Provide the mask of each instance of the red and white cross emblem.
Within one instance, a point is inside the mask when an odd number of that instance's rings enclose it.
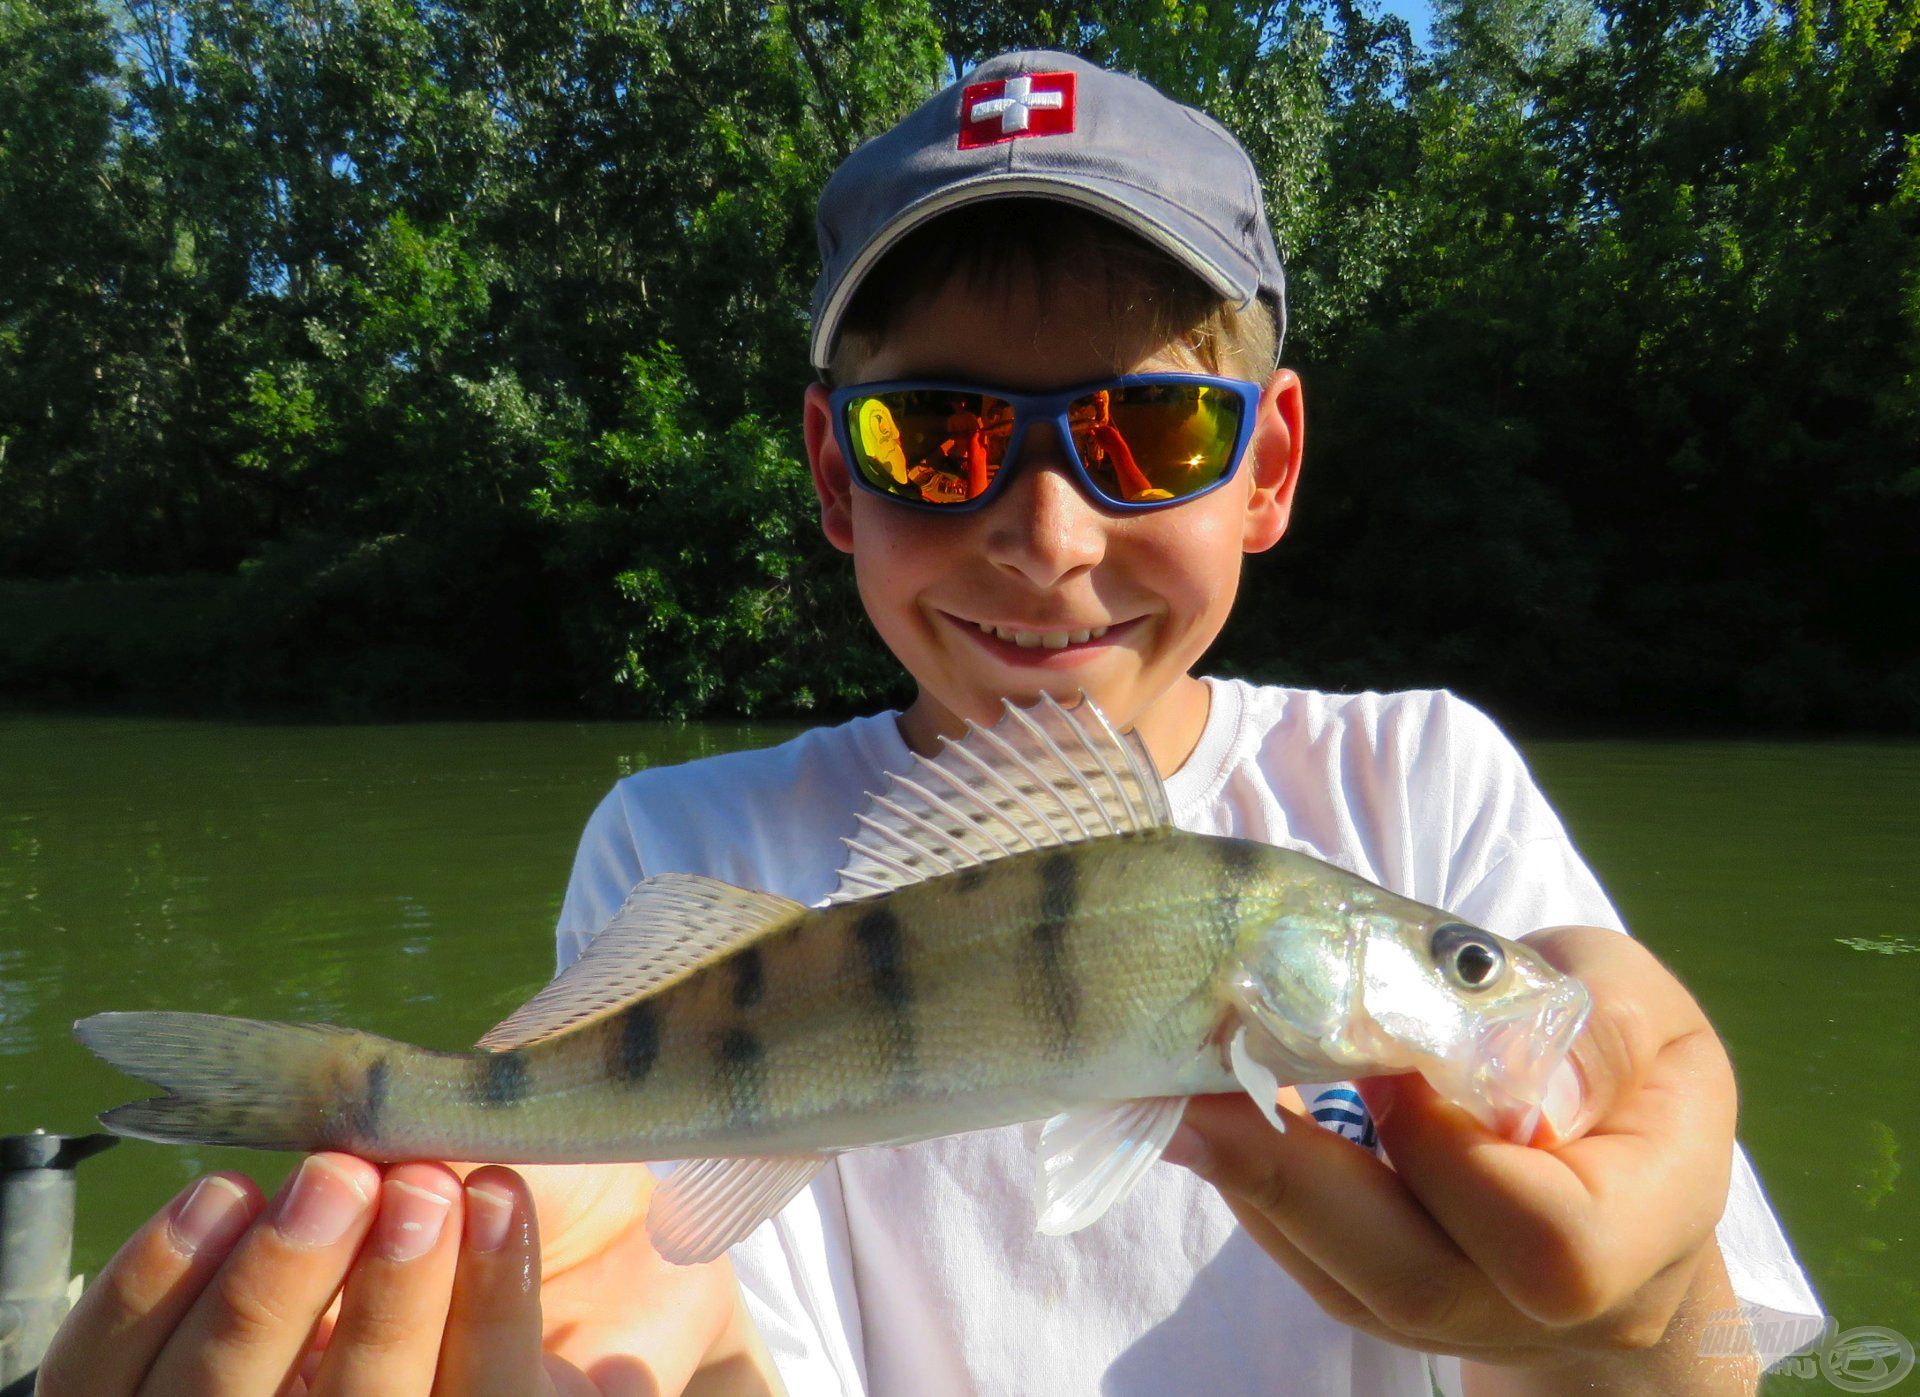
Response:
[[[959,150],[972,149],[1019,138],[1070,133],[1074,128],[1074,72],[1020,74],[1003,79],[967,85],[963,92]]]

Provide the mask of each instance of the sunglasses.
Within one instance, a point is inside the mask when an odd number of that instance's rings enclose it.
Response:
[[[837,439],[857,485],[897,503],[933,512],[964,513],[989,504],[1013,476],[1030,423],[1051,420],[1064,443],[1071,470],[1088,496],[1107,509],[1136,513],[1184,503],[1220,487],[1234,476],[1252,432],[1261,387],[1248,381],[1191,374],[1155,373],[1128,376],[1048,394],[1026,394],[932,381],[900,381],[848,386],[834,390],[829,400]]]

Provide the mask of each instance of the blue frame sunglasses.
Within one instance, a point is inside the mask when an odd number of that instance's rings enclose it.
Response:
[[[983,508],[1001,493],[1020,465],[1020,444],[1035,421],[1052,422],[1083,493],[1106,510],[1142,513],[1184,503],[1216,490],[1234,477],[1252,435],[1261,386],[1244,380],[1185,373],[1152,373],[1126,376],[1046,394],[1026,394],[964,383],[906,380],[845,386],[830,393],[830,407],[837,441],[855,484],[893,502],[933,513],[963,513]]]

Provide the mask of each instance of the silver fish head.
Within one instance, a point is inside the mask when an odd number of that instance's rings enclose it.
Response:
[[[1533,1138],[1552,1073],[1566,1058],[1591,1006],[1586,988],[1530,948],[1369,885],[1289,897],[1290,904],[1246,937],[1229,994],[1279,1066],[1333,1068],[1349,1078],[1417,1071],[1439,1091],[1497,1133],[1523,1143]]]

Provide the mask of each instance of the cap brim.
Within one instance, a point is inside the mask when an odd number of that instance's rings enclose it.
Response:
[[[825,370],[843,315],[867,275],[894,246],[916,229],[940,215],[969,204],[1018,197],[1044,198],[1083,208],[1120,224],[1199,276],[1215,292],[1238,309],[1246,309],[1259,293],[1259,275],[1251,260],[1178,205],[1139,187],[1088,176],[1069,177],[1021,173],[997,173],[950,186],[904,209],[872,237],[815,313],[809,355],[814,368]]]

